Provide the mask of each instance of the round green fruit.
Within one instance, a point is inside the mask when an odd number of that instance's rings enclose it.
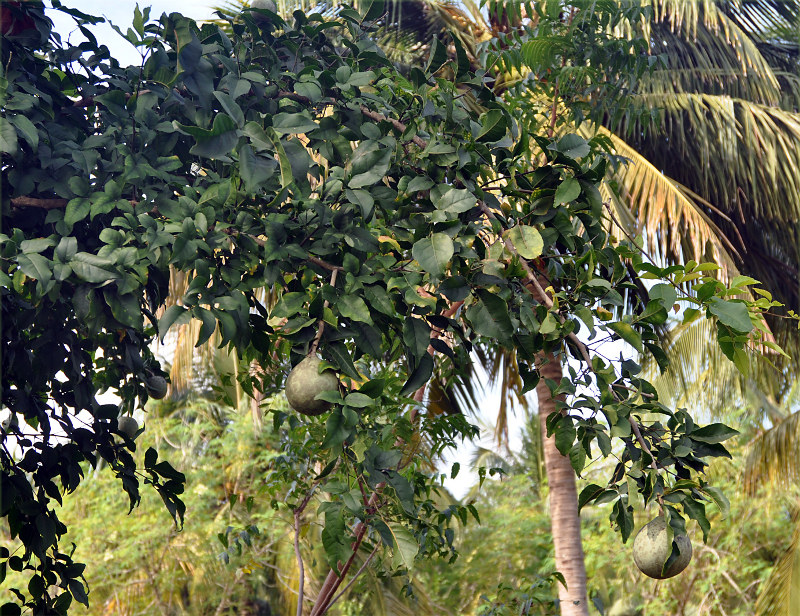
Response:
[[[118,428],[120,433],[124,434],[130,438],[134,439],[139,429],[138,423],[133,417],[127,416],[121,416],[118,421]]]
[[[269,11],[273,13],[277,13],[277,8],[276,3],[272,0],[251,0],[249,8],[254,9],[260,9]],[[270,18],[263,14],[254,12],[251,14],[255,22],[259,24],[270,23]]]
[[[157,399],[162,399],[166,396],[168,389],[168,385],[166,379],[160,376],[152,376],[147,379],[146,383],[145,383],[148,395],[152,398]]]
[[[335,372],[329,369],[324,370],[321,375],[319,370],[322,360],[314,355],[310,355],[297,364],[290,373],[285,383],[285,394],[290,406],[299,413],[311,416],[319,415],[326,411],[330,408],[330,403],[315,399],[321,392],[337,390],[339,381]]]
[[[658,516],[639,530],[634,540],[633,547],[633,555],[636,566],[647,576],[657,579],[664,579],[672,577],[683,571],[688,565],[692,557],[692,545],[687,535],[675,535],[674,539],[678,546],[679,554],[677,558],[665,572],[663,567],[672,551],[672,545],[667,536],[666,519],[662,516]]]

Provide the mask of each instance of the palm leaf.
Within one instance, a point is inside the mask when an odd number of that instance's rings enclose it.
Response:
[[[797,502],[793,504],[792,511],[792,521],[794,528],[790,544],[786,551],[781,557],[767,579],[760,593],[755,606],[757,616],[793,616],[800,613],[800,506]]]
[[[752,494],[761,486],[765,484],[771,484],[781,486],[790,486],[796,483],[800,475],[800,412],[795,412],[758,436],[749,444],[749,452],[745,463],[744,482],[746,490]]]

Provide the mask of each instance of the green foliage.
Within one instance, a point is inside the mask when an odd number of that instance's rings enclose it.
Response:
[[[184,521],[183,477],[151,447],[136,459],[137,443],[118,430],[118,405],[98,403],[98,393],[115,392],[128,413],[148,400],[147,382],[163,373],[149,346],[175,325],[198,320],[198,345],[218,331],[220,345],[236,351],[238,383],[248,395],[275,393],[276,373],[316,351],[340,373],[341,391],[326,394],[333,408],[325,418],[303,418],[276,408],[271,417],[282,451],[264,477],[272,507],[294,517],[298,536],[311,503],[325,523],[319,541],[330,569],[311,614],[323,614],[357,556],[368,547],[381,554],[385,575],[405,576],[419,559],[455,556],[454,527],[478,515],[473,507],[444,503],[432,463],[444,448],[476,433],[463,416],[421,413],[417,403],[435,369],[454,375],[467,370],[474,345],[514,350],[526,390],[536,385],[542,352],[582,363],[559,383],[547,382],[563,413],[550,416],[547,428],[580,475],[591,457],[608,455],[615,440],[624,450],[604,490],[585,495],[582,503],[614,501],[611,518],[625,540],[632,530],[634,502],[666,501],[674,531],[683,531],[683,514],[704,523],[703,506],[717,494],[700,476],[710,458],[730,455],[721,443],[734,432],[723,426],[698,427],[687,412],[667,409],[633,361],[609,362],[593,350],[602,340],[621,340],[664,361],[657,330],[671,306],[663,286],[650,297],[640,296],[641,279],[657,278],[674,287],[693,284],[687,320],[702,314],[716,323],[721,348],[739,367],[746,348],[764,339],[763,314],[776,303],[732,299],[748,282],[729,290],[695,263],[661,269],[646,261],[635,241],[610,242],[599,188],[607,167],[604,139],[528,134],[472,68],[460,40],[432,46],[428,68],[400,74],[369,37],[369,16],[344,8],[336,21],[297,11],[291,24],[274,15],[243,14],[224,29],[173,14],[154,20],[139,10],[124,36],[143,53],[141,66],[121,67],[92,35],[80,48],[60,43],[36,4],[29,5],[40,35],[35,41],[6,36],[3,58],[2,255],[3,405],[23,421],[2,435],[2,510],[21,553],[0,558],[34,582],[14,588],[15,600],[36,612],[65,613],[72,599],[86,603],[82,566],[59,549],[67,530],[53,505],[78,488],[88,467],[107,462],[135,507],[141,482],[154,486],[177,523]],[[180,302],[166,304],[170,271],[188,282]],[[66,8],[84,31],[95,19]],[[279,301],[262,302],[264,287]]]

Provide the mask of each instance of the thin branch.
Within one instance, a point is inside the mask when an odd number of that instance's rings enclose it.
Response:
[[[403,134],[407,129],[407,125],[398,120],[386,117],[386,116],[377,112],[373,111],[362,105],[360,109],[363,115],[371,119],[379,122],[382,121],[386,121],[390,123],[399,131]],[[428,144],[425,140],[415,135],[412,139],[413,143],[424,149]]]
[[[329,609],[333,605],[349,590],[366,568],[371,560],[377,552],[380,546],[376,545],[365,561],[345,587],[332,599],[328,605]]]
[[[326,613],[330,605],[330,601],[331,597],[343,580],[355,557],[367,531],[367,525],[361,520],[355,527],[355,540],[352,545],[353,553],[345,564],[340,568],[337,563],[338,574],[333,567],[329,572],[318,595],[316,603],[312,609],[310,616],[321,616]],[[380,493],[385,485],[384,483],[379,483],[370,498],[367,509],[376,505],[378,501]]]
[[[344,271],[343,267],[326,262],[316,257],[310,256],[306,260],[332,272]],[[332,276],[332,282],[334,279]]]
[[[44,209],[56,209],[65,208],[68,202],[68,199],[55,198],[51,199],[43,198],[36,198],[25,196],[11,198],[11,206],[16,208],[29,207]]]
[[[304,595],[304,565],[300,549],[299,539],[300,533],[300,519],[301,511],[297,509],[294,513],[294,545],[299,571],[298,594],[298,601],[297,605],[296,616],[302,616]]]
[[[325,326],[324,315],[324,310],[329,307],[329,301],[325,299],[323,306],[323,316],[319,321],[317,332],[309,350],[309,355],[315,355],[323,334]],[[333,269],[331,276],[330,285],[335,288],[338,273],[338,269]]]

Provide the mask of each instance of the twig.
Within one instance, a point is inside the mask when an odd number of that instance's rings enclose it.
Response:
[[[329,572],[320,590],[316,603],[312,609],[310,616],[320,616],[326,613],[330,603],[329,603],[331,596],[339,586],[344,578],[356,555],[366,533],[367,527],[362,520],[355,526],[355,540],[352,547],[353,553],[348,560],[341,568],[337,565],[338,573],[333,567]],[[373,507],[378,501],[380,493],[385,485],[384,483],[379,483],[370,498],[368,506]]]
[[[340,266],[328,263],[316,257],[310,256],[306,259],[308,261],[330,271],[335,272],[344,270],[344,268]],[[332,276],[332,281],[334,280]]]
[[[382,121],[386,121],[392,124],[396,129],[402,133],[407,130],[407,125],[398,120],[386,117],[386,116],[380,113],[373,111],[362,105],[360,109],[363,115],[371,119],[379,122]],[[424,149],[428,144],[425,140],[415,135],[412,139],[413,143]]]
[[[55,198],[51,199],[43,198],[36,198],[25,196],[11,198],[11,206],[16,208],[25,207],[31,207],[43,209],[54,209],[65,208],[68,202],[68,199]]]
[[[325,326],[324,315],[324,310],[329,307],[329,301],[325,300],[323,304],[323,315],[320,319],[316,335],[312,343],[309,351],[309,355],[315,355],[323,334]],[[330,286],[335,287],[339,269],[333,269],[331,275]]]
[[[304,589],[304,565],[300,549],[299,539],[300,533],[300,519],[301,511],[297,509],[294,513],[294,545],[299,571],[298,594],[298,601],[297,605],[296,616],[302,616],[303,609]]]
[[[336,603],[351,587],[355,583],[359,576],[366,568],[371,560],[377,552],[379,548],[378,544],[373,550],[345,587],[333,598],[328,605],[329,608]]]

